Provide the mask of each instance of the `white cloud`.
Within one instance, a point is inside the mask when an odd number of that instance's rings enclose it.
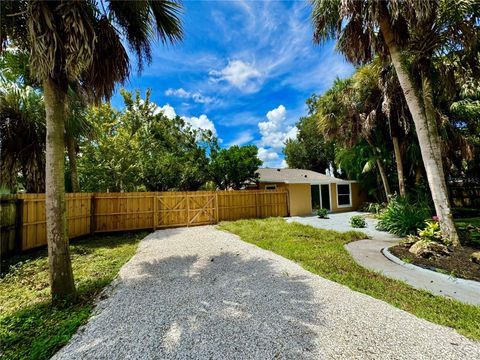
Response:
[[[176,113],[173,107],[168,104],[167,104],[162,107],[158,107],[157,105],[157,109],[154,112],[156,115],[158,112],[159,109],[167,118],[172,119],[176,117]]]
[[[296,127],[288,124],[287,113],[286,109],[283,105],[279,105],[278,107],[269,111],[266,115],[268,121],[258,123],[258,127],[261,135],[261,139],[258,143],[260,147],[259,150],[259,158],[264,162],[263,166],[267,167],[282,168],[288,167],[285,161],[280,155],[285,143],[288,139],[292,139],[296,138],[298,130]]]
[[[209,74],[214,82],[224,81],[241,90],[247,92],[253,92],[258,90],[262,77],[262,73],[251,64],[238,60],[231,60],[226,67],[220,70],[211,70]]]
[[[261,135],[260,146],[272,148],[278,150],[282,149],[286,140],[296,138],[297,133],[298,131],[296,127],[287,124],[286,109],[282,104],[266,114],[268,121],[259,123],[258,126]]]
[[[182,98],[189,98],[190,96],[190,92],[188,92],[182,88],[176,89],[170,88],[165,91],[165,95],[170,96],[176,96]]]
[[[259,159],[263,161],[263,167],[276,168],[284,168],[288,167],[286,161],[279,156],[278,152],[272,149],[268,149],[261,147],[258,150],[258,155]]]
[[[213,122],[204,114],[203,114],[198,117],[188,117],[184,116],[182,117],[186,122],[190,124],[192,128],[197,129],[206,130],[210,130],[215,137],[217,134],[215,126]]]
[[[169,96],[173,96],[186,99],[191,99],[196,103],[200,103],[207,104],[212,102],[216,100],[215,99],[211,97],[202,95],[199,91],[194,92],[188,91],[182,88],[175,89],[171,88],[170,88],[165,91],[165,95]]]
[[[258,149],[258,156],[260,159],[261,160],[265,162],[279,159],[279,154],[271,149],[268,149],[261,147]]]
[[[241,132],[232,140],[228,143],[228,146],[238,145],[239,146],[245,145],[247,143],[253,140],[255,138],[254,137],[251,132],[252,131],[247,130],[242,132]]]

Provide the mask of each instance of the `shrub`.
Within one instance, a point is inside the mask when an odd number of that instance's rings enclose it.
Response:
[[[445,244],[446,245],[451,245],[450,240],[442,236],[442,231],[441,233],[440,225],[438,221],[425,221],[425,227],[422,229],[418,229],[418,235],[416,238],[419,240],[423,240],[436,242]]]
[[[384,211],[379,214],[379,221],[377,225],[377,229],[386,231],[399,236],[405,236],[411,234],[415,234],[419,228],[423,228],[426,220],[430,219],[431,211],[427,200],[417,199],[415,200],[409,197],[394,197],[388,204]]]
[[[324,218],[324,219],[328,218],[328,210],[324,208],[319,208],[321,209],[317,209],[316,213],[319,218]]]
[[[366,222],[364,217],[360,215],[355,215],[350,218],[350,225],[355,228],[365,228],[366,226]]]

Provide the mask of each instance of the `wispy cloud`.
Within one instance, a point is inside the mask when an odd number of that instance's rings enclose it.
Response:
[[[227,146],[231,146],[236,145],[241,146],[251,142],[254,138],[254,137],[251,130],[241,131],[237,136],[227,143]]]
[[[262,81],[263,75],[254,65],[238,60],[231,60],[222,70],[209,70],[210,80],[216,82],[220,82],[224,81],[242,91],[250,93],[253,92],[258,91]]]
[[[211,103],[215,101],[215,98],[207,96],[202,95],[201,92],[197,91],[194,92],[188,91],[182,88],[175,89],[171,88],[170,88],[165,91],[165,95],[170,96],[174,96],[185,99],[191,99],[196,103],[207,104]]]

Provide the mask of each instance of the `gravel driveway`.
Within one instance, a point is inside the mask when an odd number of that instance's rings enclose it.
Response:
[[[111,294],[99,302],[95,315],[54,358],[65,359],[282,359],[474,359],[480,359],[480,343],[470,341],[448,328],[432,324],[382,302],[310,273],[294,263],[272,253],[241,241],[237,236],[217,230],[211,226],[157,231],[142,240],[137,253],[122,269],[118,280],[110,290]]]

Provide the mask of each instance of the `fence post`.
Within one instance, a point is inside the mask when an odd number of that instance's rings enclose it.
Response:
[[[95,194],[92,194],[90,201],[91,201],[90,210],[90,235],[92,235],[93,236],[96,230],[96,203]]]
[[[189,201],[190,199],[188,193],[186,194],[187,208],[187,227],[189,227],[190,223],[190,201]]]
[[[22,199],[17,199],[16,202],[15,226],[15,239],[14,252],[17,253],[22,251],[23,249],[23,218],[24,200]]]
[[[157,199],[156,192],[154,192],[153,195],[153,203],[154,201],[153,208],[153,229],[155,232],[157,225]]]
[[[258,208],[258,194],[257,190],[253,190],[256,192],[254,193],[255,199],[255,214],[256,212],[255,217],[258,218],[259,218],[258,211],[259,213]]]
[[[218,191],[215,191],[215,212],[216,216],[215,214],[216,223],[220,222],[219,221],[219,212],[218,195]]]
[[[287,212],[287,216],[290,217],[290,203],[289,194],[289,190],[288,188],[286,192],[286,196]]]

